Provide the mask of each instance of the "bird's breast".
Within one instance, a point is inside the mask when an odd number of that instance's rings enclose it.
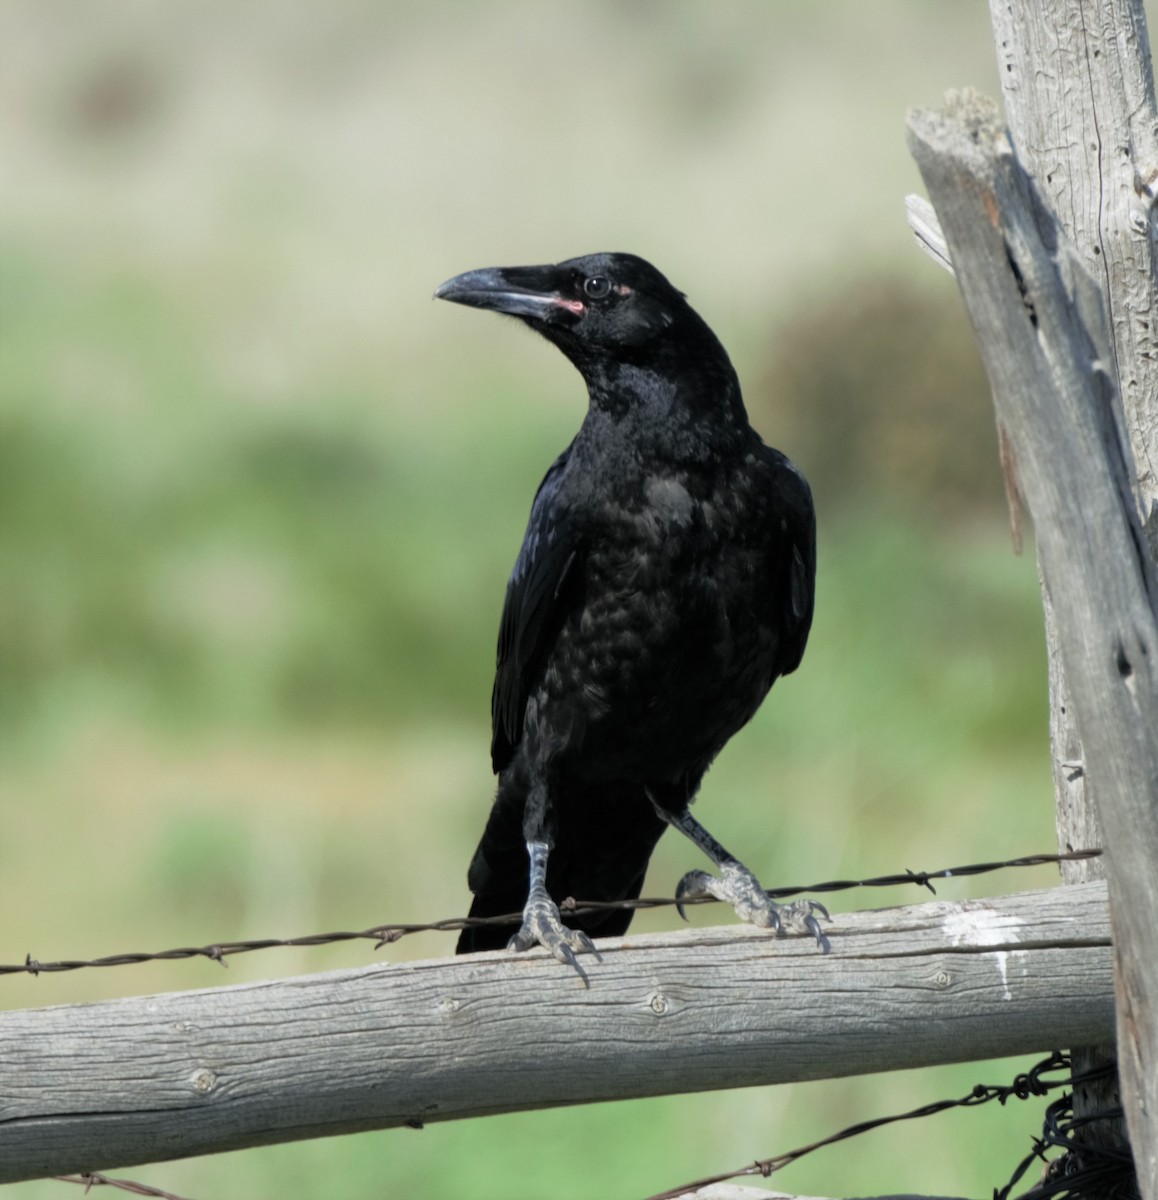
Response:
[[[706,762],[724,741],[752,715],[774,678],[778,633],[768,607],[768,556],[774,540],[759,505],[749,502],[743,488],[699,487],[696,477],[655,471],[604,498],[586,531],[583,587],[551,653],[544,679],[545,703],[555,725],[571,730],[567,742],[575,752],[598,759],[611,770],[630,771],[646,761],[667,761],[674,771],[691,762]]]
[[[633,543],[647,549],[657,546],[666,548],[667,555],[705,554],[712,540],[711,503],[705,498],[695,494],[687,482],[675,475],[652,474],[646,477],[628,492],[608,501],[604,509],[602,527],[599,534],[608,544]]]
[[[739,537],[730,513],[711,496],[698,496],[679,478],[653,474],[643,482],[634,501],[609,505],[590,545],[584,606],[579,614],[580,640],[603,651],[596,674],[664,685],[688,669],[711,662],[727,671],[735,661],[750,657],[762,640],[764,575],[760,568],[760,548],[748,537]]]

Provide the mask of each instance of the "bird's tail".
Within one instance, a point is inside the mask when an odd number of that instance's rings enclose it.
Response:
[[[557,801],[558,833],[547,863],[547,889],[558,905],[569,897],[582,901],[617,901],[639,897],[651,854],[666,826],[657,816],[641,784],[615,783],[560,796]],[[529,863],[522,826],[522,799],[501,788],[467,876],[474,897],[469,914],[471,918],[521,914],[527,898]],[[503,948],[518,930],[521,917],[509,922],[463,929],[456,947],[459,954]],[[631,923],[632,910],[613,910],[580,915],[563,914],[564,924],[595,937],[622,935]]]

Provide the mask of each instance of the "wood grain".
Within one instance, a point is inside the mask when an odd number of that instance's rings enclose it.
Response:
[[[833,953],[822,957],[812,942],[737,926],[603,941],[601,963],[585,958],[588,982],[543,954],[492,953],[454,959],[378,966],[257,984],[0,1014],[0,1182],[115,1167],[296,1139],[549,1106],[830,1077],[1038,1051],[1111,1037],[1114,1004],[1104,883],[982,901],[946,902],[841,916],[831,929]]]
[[[910,143],[946,237],[953,265],[989,376],[997,414],[1015,454],[1019,488],[1034,522],[1039,559],[1089,786],[1096,796],[1104,834],[1119,987],[1118,1042],[1122,1095],[1144,1197],[1158,1200],[1158,831],[1158,580],[1136,509],[1100,289],[1017,158],[993,104],[972,93],[957,95],[943,111],[910,114]]]

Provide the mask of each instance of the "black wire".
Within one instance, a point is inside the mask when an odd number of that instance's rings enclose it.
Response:
[[[128,952],[84,960],[40,961],[28,953],[23,963],[0,964],[0,975],[56,973],[83,969],[131,965],[155,961],[206,958],[226,966],[228,956],[274,948],[328,945],[353,940],[371,940],[377,949],[412,934],[426,932],[453,932],[472,927],[518,924],[521,912],[485,918],[451,918],[428,923],[385,924],[358,931],[339,931],[279,939],[272,938],[242,941],[220,941],[197,947],[183,947],[155,952]],[[821,893],[865,887],[883,887],[915,884],[935,893],[931,880],[972,876],[999,870],[1083,860],[1100,856],[1102,850],[1094,849],[1057,854],[1037,854],[1004,861],[972,864],[929,872],[913,871],[858,880],[827,881],[804,887],[789,887],[767,890],[770,897],[779,898],[806,893]],[[579,901],[569,898],[559,905],[562,911],[576,914],[625,909],[634,910],[717,902],[713,897],[678,902],[673,898],[643,898],[629,901],[603,902]]]

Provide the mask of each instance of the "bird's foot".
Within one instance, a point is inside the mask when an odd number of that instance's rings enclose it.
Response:
[[[685,914],[681,903],[685,900],[710,896],[730,904],[742,921],[781,933],[789,930],[812,935],[823,952],[827,954],[832,947],[821,928],[818,917],[831,921],[828,909],[818,901],[807,899],[780,905],[771,899],[751,872],[739,862],[722,863],[719,878],[701,870],[690,871],[680,881],[676,890],[677,907],[682,918]]]
[[[591,952],[599,961],[599,954],[590,937],[583,931],[570,929],[563,924],[556,904],[543,887],[532,887],[523,911],[523,925],[507,944],[509,949],[524,951],[538,945],[544,947],[559,962],[570,965],[583,974],[576,961],[576,953]]]

